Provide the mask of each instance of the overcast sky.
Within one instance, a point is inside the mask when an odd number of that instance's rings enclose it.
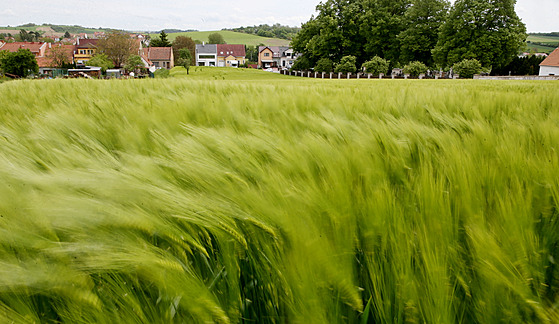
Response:
[[[18,0],[0,8],[0,26],[15,26],[31,22],[36,24],[49,23],[67,25],[79,25],[87,27],[99,27],[147,31],[156,31],[166,28],[206,30],[279,23],[283,25],[299,26],[313,15],[319,0],[292,0],[270,1],[242,0],[233,1],[215,0],[178,1],[116,0]],[[516,11],[526,25],[529,32],[544,32],[559,31],[559,0],[517,0]]]

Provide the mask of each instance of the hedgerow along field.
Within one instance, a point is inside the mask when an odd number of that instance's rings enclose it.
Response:
[[[167,35],[169,40],[172,41],[179,36],[184,36],[192,38],[193,40],[197,40],[208,43],[208,36],[214,33],[218,33],[222,35],[225,41],[229,44],[240,44],[256,46],[262,44],[269,46],[289,46],[290,40],[275,38],[270,38],[262,37],[257,35],[237,32],[224,30],[219,30],[217,31],[204,31],[186,32],[168,33]],[[152,38],[161,36],[159,33],[149,34]]]
[[[125,323],[541,323],[557,321],[559,240],[559,98],[557,82],[499,82],[444,80],[314,80],[253,72],[263,78],[255,81],[175,78],[159,80],[56,80],[7,82],[0,85],[0,311],[2,322]]]

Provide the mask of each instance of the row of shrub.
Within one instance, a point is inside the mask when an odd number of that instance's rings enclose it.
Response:
[[[331,59],[325,58],[320,59],[314,68],[314,71],[318,72],[353,73],[357,72],[356,57],[351,55],[343,57],[339,63],[335,63]],[[482,64],[477,59],[464,59],[464,60],[456,64],[452,67],[452,71],[465,78],[471,78],[476,74],[483,72]],[[361,65],[360,71],[375,75],[388,74],[389,70],[390,62],[378,56],[375,56]],[[422,74],[427,74],[430,69],[423,63],[416,60],[405,65],[403,69],[403,74],[408,74],[413,77],[417,77]]]

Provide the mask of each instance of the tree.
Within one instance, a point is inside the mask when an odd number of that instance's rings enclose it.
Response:
[[[424,63],[417,61],[413,61],[404,66],[403,72],[410,75],[414,77],[418,77],[420,74],[424,74],[428,72],[428,68]]]
[[[495,0],[491,1],[469,0],[456,0],[451,10],[448,18],[442,26],[439,35],[438,41],[432,53],[436,64],[441,67],[447,67],[466,59],[476,58],[485,67],[492,66],[498,68],[507,64],[516,56],[518,51],[524,44],[526,36],[526,29],[514,10],[515,0]]]
[[[187,48],[183,48],[179,50],[179,56],[177,62],[177,64],[182,66],[187,70],[187,74],[189,74],[189,69],[191,65],[192,55],[189,49]]]
[[[139,55],[137,55],[131,54],[127,59],[126,63],[124,67],[127,71],[132,71],[136,72],[139,69],[145,66],[144,63]]]
[[[32,73],[38,73],[39,69],[36,59],[33,53],[28,49],[20,49],[16,52],[6,53],[1,56],[0,61],[0,65],[4,73],[12,74],[21,77],[26,77]]]
[[[71,36],[69,32],[67,30],[64,35],[64,38],[71,38]]]
[[[41,33],[33,31],[27,32],[26,30],[22,29],[21,29],[18,36],[19,36],[19,39],[23,42],[29,42],[38,41],[40,34]]]
[[[171,43],[168,41],[167,36],[167,35],[163,29],[160,34],[159,38],[155,38],[151,40],[150,45],[150,46],[155,47],[171,47]]]
[[[356,70],[356,58],[355,56],[347,55],[349,56],[344,56],[341,60],[339,64],[337,64],[335,68],[335,72],[337,73],[341,72],[342,73],[354,73]]]
[[[292,71],[301,71],[310,70],[312,66],[310,60],[304,55],[300,55],[295,61],[291,68]]]
[[[385,74],[388,72],[389,68],[389,61],[386,60],[378,56],[374,56],[372,59],[362,64],[362,69],[367,73],[373,74],[374,75],[378,75],[381,73]]]
[[[129,34],[123,31],[109,31],[103,38],[99,39],[98,44],[98,48],[101,53],[105,54],[108,59],[112,61],[115,67],[122,67],[125,63],[129,55],[130,55],[136,50],[135,46],[135,41],[131,38]]]
[[[88,61],[88,65],[92,66],[101,67],[102,71],[103,72],[114,67],[115,66],[112,60],[110,60],[106,54],[102,53],[99,53],[94,56]]]
[[[319,72],[324,72],[329,73],[333,71],[334,62],[331,59],[327,58],[322,58],[320,59],[319,59],[315,66],[314,71]]]
[[[461,78],[472,78],[475,74],[479,74],[482,70],[482,66],[480,62],[478,60],[474,59],[465,59],[460,62],[453,65],[453,70],[454,72],[459,74]]]
[[[175,40],[173,41],[172,45],[174,57],[179,57],[180,55],[179,51],[184,48],[185,48],[189,49],[190,53],[195,53],[196,49],[196,45],[192,38],[184,36],[177,36]],[[195,59],[193,55],[191,55],[191,65],[195,65]]]
[[[414,0],[412,5],[406,11],[404,15],[404,28],[397,36],[401,45],[400,62],[405,63],[413,61],[420,61],[429,66],[433,66],[434,62],[432,55],[432,51],[437,43],[439,28],[447,17],[450,4],[445,0]]]
[[[213,33],[208,36],[208,43],[211,44],[225,44],[225,41],[223,37],[220,33]]]
[[[62,46],[55,46],[57,45],[53,46],[50,52],[47,56],[51,61],[52,67],[62,68],[66,68],[72,65],[71,58],[71,54],[69,54],[67,50]]]

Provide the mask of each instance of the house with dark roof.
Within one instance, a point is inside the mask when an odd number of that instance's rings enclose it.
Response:
[[[217,66],[217,44],[203,44],[196,44],[196,49],[195,60],[197,66]]]
[[[540,63],[540,67],[539,76],[559,76],[559,47],[558,47],[551,53]]]
[[[157,70],[157,68],[161,68],[170,69],[174,67],[174,57],[172,47],[149,47],[143,49],[143,54],[139,56],[141,56],[144,62],[148,64],[148,66],[154,66]]]
[[[98,39],[77,39],[76,46],[75,44],[74,61],[77,66],[86,66],[88,61],[97,53],[97,49]]]
[[[245,46],[241,44],[196,44],[196,65],[201,66],[235,67],[245,64],[246,58]]]
[[[290,69],[297,57],[297,54],[290,47],[284,46],[259,46],[258,59],[258,66],[263,69],[268,68],[275,68]]]

